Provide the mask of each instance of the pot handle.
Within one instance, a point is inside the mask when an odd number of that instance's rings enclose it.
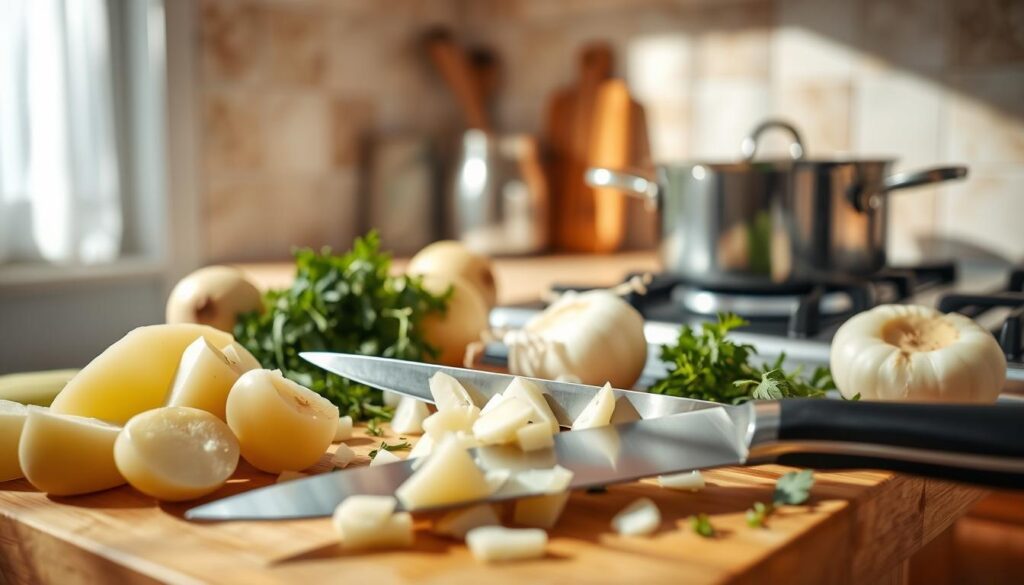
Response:
[[[650,205],[656,207],[658,196],[658,186],[655,181],[633,172],[620,171],[602,167],[591,167],[586,170],[584,177],[585,182],[591,187],[619,189],[631,195],[641,197]]]
[[[932,184],[953,180],[964,179],[968,174],[968,168],[964,166],[950,166],[946,167],[935,167],[912,172],[900,173],[886,177],[879,192],[865,193],[863,184],[859,182],[851,186],[847,194],[849,201],[857,211],[863,212],[878,206],[881,197],[889,191],[912,188]]]
[[[948,167],[936,167],[914,172],[900,173],[887,177],[883,183],[885,191],[909,188],[946,181],[965,178],[969,172],[966,166],[950,166]]]
[[[759,139],[762,134],[768,130],[777,128],[785,131],[791,135],[792,140],[789,146],[789,152],[792,159],[797,160],[803,159],[805,155],[805,149],[801,135],[794,125],[782,120],[776,119],[768,119],[759,124],[742,142],[740,147],[743,158],[748,163],[753,161],[756,155]]]

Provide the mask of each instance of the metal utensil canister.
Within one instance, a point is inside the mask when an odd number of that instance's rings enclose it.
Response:
[[[545,249],[548,243],[547,216],[549,202],[547,184],[536,139],[528,134],[498,135],[472,128],[463,134],[459,159],[452,182],[450,208],[450,220],[454,235],[476,252],[491,255],[522,255],[536,253]]]
[[[887,192],[965,177],[968,169],[961,166],[939,167],[912,173],[889,174],[894,159],[807,159],[800,135],[792,125],[778,121],[768,121],[758,126],[742,144],[744,159],[738,162],[665,164],[657,167],[654,177],[607,168],[589,168],[585,177],[592,186],[616,187],[657,204],[661,215],[660,254],[667,270],[708,285],[760,284],[812,279],[824,273],[859,275],[878,271],[886,262]],[[790,159],[760,160],[756,158],[758,140],[762,133],[775,127],[791,133]]]

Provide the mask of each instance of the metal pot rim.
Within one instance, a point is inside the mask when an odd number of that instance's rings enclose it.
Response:
[[[894,163],[898,158],[892,157],[860,158],[852,157],[846,158],[840,157],[828,159],[760,159],[752,162],[742,161],[667,161],[659,163],[655,166],[660,170],[679,170],[688,171],[696,167],[702,167],[706,170],[717,172],[730,172],[756,170],[787,170],[804,166],[835,166],[858,165],[886,165]]]

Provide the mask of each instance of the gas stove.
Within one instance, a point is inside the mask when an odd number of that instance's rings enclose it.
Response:
[[[743,317],[751,324],[733,333],[737,341],[754,345],[761,360],[770,361],[785,353],[787,365],[811,367],[828,364],[831,339],[840,325],[855,314],[880,304],[893,303],[919,304],[935,307],[944,312],[958,311],[973,318],[996,335],[1008,359],[1008,390],[1024,390],[1024,358],[1022,354],[1022,328],[1024,324],[1024,268],[1015,269],[976,263],[939,262],[888,268],[868,277],[829,276],[807,282],[750,285],[742,282],[709,285],[691,282],[673,274],[627,275],[626,282],[643,282],[643,291],[628,293],[625,297],[646,319],[645,332],[651,347],[647,367],[638,387],[664,375],[665,368],[658,358],[657,346],[674,342],[682,325],[694,326],[715,318],[718,312],[733,312]],[[529,305],[495,308],[491,315],[491,327],[518,327],[544,307],[543,302]],[[500,362],[503,358],[501,347],[489,347],[486,355],[491,361]],[[553,292],[558,293],[586,288],[555,286]]]

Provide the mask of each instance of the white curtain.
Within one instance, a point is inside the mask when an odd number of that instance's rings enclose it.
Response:
[[[0,262],[40,261],[88,264],[108,262],[118,257],[121,248],[122,212],[113,98],[114,94],[107,0],[0,0],[0,113]]]

